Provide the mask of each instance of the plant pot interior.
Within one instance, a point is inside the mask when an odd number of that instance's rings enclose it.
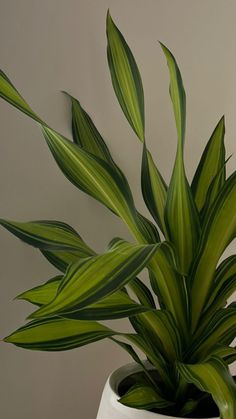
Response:
[[[207,419],[219,417],[219,411],[215,403],[210,395],[204,398],[201,402],[199,402],[198,406],[192,414],[188,414],[188,418]],[[145,380],[145,374],[142,372],[137,372],[128,376],[119,383],[118,389],[118,393],[120,397],[124,395],[133,385],[141,381]],[[152,412],[175,417],[187,417],[185,416],[181,416],[175,407],[174,409],[155,409],[149,410]],[[188,396],[194,400],[199,399],[203,393],[194,386],[189,386]],[[159,379],[156,371],[149,371],[153,379],[158,383]]]

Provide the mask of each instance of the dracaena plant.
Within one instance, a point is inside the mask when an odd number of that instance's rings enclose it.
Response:
[[[165,46],[161,44],[169,68],[170,78],[170,91],[177,131],[177,151],[170,183],[166,184],[150,153],[145,135],[144,98],[141,77],[133,55],[123,36],[108,13],[107,18],[107,56],[114,91],[125,116],[143,146],[141,181],[143,197],[153,220],[148,220],[137,211],[127,179],[115,162],[102,136],[78,100],[69,95],[72,107],[72,142],[50,127],[34,112],[4,73],[0,73],[0,93],[1,97],[36,121],[57,164],[65,176],[79,189],[96,199],[124,221],[134,237],[133,243],[117,238],[113,239],[102,255],[90,248],[72,227],[60,221],[46,221],[18,222],[1,219],[1,225],[26,243],[37,248],[61,273],[48,281],[17,296],[39,307],[29,316],[30,321],[7,337],[5,341],[27,349],[47,351],[59,351],[73,349],[107,337],[122,347],[143,368],[143,372],[119,401],[127,406],[181,416],[192,415],[205,399],[212,397],[219,409],[222,419],[236,419],[236,386],[227,366],[236,359],[236,349],[230,345],[236,334],[236,309],[234,304],[228,305],[227,301],[236,289],[236,255],[231,256],[219,263],[224,250],[235,237],[236,225],[236,171],[227,178],[224,139],[225,128],[224,117],[220,120],[204,150],[191,184],[187,178],[184,165],[184,149],[186,110],[186,99],[182,78],[174,56]],[[101,321],[128,317],[134,332],[126,333],[110,328]],[[151,281],[147,284],[136,277],[146,267]],[[152,374],[140,357],[140,350],[148,360],[157,374]]]

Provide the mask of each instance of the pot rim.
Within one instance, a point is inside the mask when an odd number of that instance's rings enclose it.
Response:
[[[118,402],[118,398],[120,397],[118,393],[118,387],[122,380],[128,376],[138,371],[142,371],[142,367],[134,362],[133,363],[129,363],[122,366],[112,372],[108,378],[108,383],[110,390],[113,403],[117,404],[121,407],[123,411],[128,413],[131,412],[137,413],[138,418],[141,412],[145,412],[145,419],[184,419],[182,416],[182,418],[174,416],[170,416],[164,415],[160,413],[156,413],[128,407],[123,405]],[[144,363],[148,369],[155,369],[149,362],[145,360]],[[204,418],[207,419],[219,419],[219,417],[213,417],[211,418]],[[186,417],[185,419],[191,419]],[[197,419],[199,418],[194,418]]]

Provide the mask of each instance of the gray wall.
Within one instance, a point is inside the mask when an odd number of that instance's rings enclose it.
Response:
[[[157,40],[163,41],[174,53],[180,64],[187,93],[188,117],[186,147],[186,165],[190,179],[204,145],[222,114],[226,113],[228,156],[235,151],[236,113],[236,27],[235,23],[236,5],[235,0],[145,0],[96,0],[1,0],[0,32],[1,46],[1,66],[36,111],[54,127],[66,135],[70,135],[69,122],[69,104],[59,90],[67,90],[80,99],[105,137],[117,162],[127,174],[139,209],[147,215],[141,196],[139,179],[140,175],[141,146],[122,114],[112,89],[106,58],[105,18],[108,7],[135,54],[143,78],[146,102],[147,140],[161,171],[168,180],[173,162],[176,143],[176,135],[168,91],[168,76],[166,63]],[[1,217],[19,220],[46,219],[63,220],[76,227],[89,244],[100,252],[114,235],[130,238],[127,231],[120,221],[100,205],[77,190],[65,179],[56,166],[35,123],[5,103],[0,102],[1,134],[0,173]],[[94,419],[104,382],[109,372],[128,360],[127,356],[111,343],[106,341],[64,353],[51,353],[29,352],[1,343],[0,415],[2,419],[77,419]],[[31,307],[22,302],[12,302],[13,297],[24,290],[50,278],[55,272],[37,251],[26,246],[2,229],[0,237],[1,247],[1,336],[4,336],[22,324]],[[126,328],[125,322],[119,320],[113,324],[117,329]],[[229,173],[235,166],[235,156],[228,163]]]

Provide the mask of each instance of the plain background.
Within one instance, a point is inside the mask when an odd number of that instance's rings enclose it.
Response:
[[[0,31],[0,59],[2,68],[36,111],[52,126],[66,135],[70,136],[70,105],[60,90],[66,90],[78,98],[90,114],[106,139],[115,159],[125,172],[131,185],[138,208],[147,215],[141,196],[140,179],[141,145],[128,125],[113,92],[106,57],[105,17],[108,8],[132,49],[142,74],[145,94],[147,141],[160,170],[168,182],[176,148],[176,134],[168,90],[168,71],[158,40],[162,41],[172,50],[180,65],[187,94],[187,131],[185,152],[187,172],[191,178],[205,144],[222,114],[226,114],[227,133],[226,140],[228,156],[235,152],[236,112],[236,27],[235,22],[236,0],[125,0],[20,0],[1,0]],[[130,237],[124,225],[103,207],[79,191],[63,177],[52,158],[37,125],[8,104],[0,102],[1,138],[0,169],[1,217],[18,220],[55,219],[67,222],[74,226],[94,249],[101,252],[113,236]],[[110,371],[128,361],[127,355],[107,340],[80,349],[62,353],[44,353],[27,351],[1,343],[0,406],[0,419],[94,419],[105,380]],[[33,307],[25,303],[13,301],[13,297],[28,288],[45,281],[54,275],[55,271],[37,251],[23,244],[1,228],[0,242],[1,246],[1,324],[0,333],[3,337],[21,325]],[[112,324],[118,330],[127,330],[125,321],[117,321]],[[228,163],[229,173],[235,166],[235,156]]]

